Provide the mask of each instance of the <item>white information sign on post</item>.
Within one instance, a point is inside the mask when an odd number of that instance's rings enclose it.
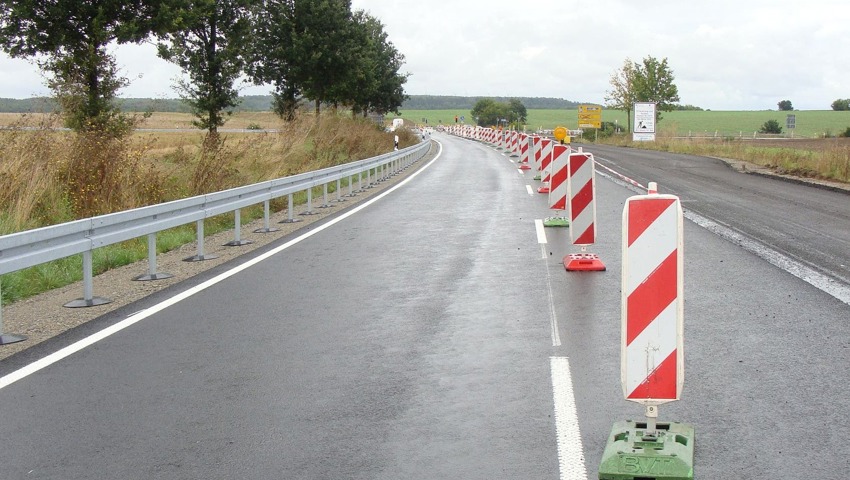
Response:
[[[654,141],[656,130],[655,126],[656,118],[656,103],[650,102],[638,102],[634,104],[635,120],[634,118],[633,137],[633,141]]]

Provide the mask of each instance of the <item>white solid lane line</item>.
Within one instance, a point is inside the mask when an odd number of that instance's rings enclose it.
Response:
[[[546,244],[547,242],[544,225],[542,219],[535,219],[535,226],[538,242],[540,244]]]
[[[585,461],[579,427],[568,358],[564,357],[550,357],[550,361],[554,402],[558,455],[561,480],[587,480]]]

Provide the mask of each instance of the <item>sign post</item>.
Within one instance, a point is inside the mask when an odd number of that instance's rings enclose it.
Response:
[[[658,195],[656,185],[651,182],[648,194],[628,198],[623,213],[623,235],[621,351],[621,382],[625,399],[644,405],[646,422],[624,421],[615,423],[605,450],[599,472],[599,479],[651,478],[693,479],[694,430],[692,426],[676,422],[657,422],[658,406],[680,398],[684,380],[683,333],[683,215],[679,198],[672,195]]]

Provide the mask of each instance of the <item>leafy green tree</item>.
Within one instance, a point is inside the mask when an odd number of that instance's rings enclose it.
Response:
[[[832,110],[837,111],[845,111],[850,110],[850,99],[838,99],[831,103]]]
[[[238,91],[235,86],[235,82],[243,72],[245,51],[245,43],[251,39],[250,7],[254,2],[250,0],[183,0],[176,23],[176,28],[164,36],[165,43],[158,44],[159,56],[181,67],[189,78],[178,81],[178,89],[182,99],[189,105],[197,118],[192,124],[213,134],[226,122],[226,117],[238,103]]]
[[[0,48],[13,57],[34,58],[41,69],[52,75],[48,83],[64,111],[66,124],[76,131],[111,130],[117,134],[127,133],[132,121],[121,114],[114,101],[118,90],[128,84],[128,80],[120,76],[116,63],[105,47],[114,41],[118,43],[139,42],[148,37],[151,32],[160,32],[171,26],[169,0],[51,0],[4,0],[0,5]]]
[[[389,40],[382,23],[376,18],[359,9],[353,14],[354,30],[353,28],[354,44],[358,46],[356,53],[356,61],[352,66],[352,71],[345,82],[347,94],[343,95],[352,105],[355,114],[360,113],[364,115],[371,111],[381,114],[396,112],[407,97],[402,88],[408,76],[398,73],[405,59]]]
[[[502,119],[509,119],[509,108],[508,104],[499,102],[489,98],[483,98],[478,100],[471,110],[471,115],[477,119],[477,125],[482,126],[495,126],[500,124]]]
[[[651,56],[644,58],[642,64],[636,64],[632,86],[634,90],[634,100],[638,102],[653,102],[657,104],[656,113],[656,124],[662,119],[660,111],[672,111],[675,107],[674,103],[679,102],[678,89],[674,82],[675,78],[672,71],[669,67],[666,58],[660,61]]]
[[[782,134],[782,128],[777,120],[769,120],[765,122],[759,130],[759,133],[770,134]]]
[[[303,92],[297,82],[298,66],[295,56],[294,36],[296,29],[295,6],[297,0],[264,0],[256,3],[254,14],[254,40],[249,47],[249,60],[246,66],[246,71],[256,84],[273,84],[273,111],[285,121],[293,121]]]
[[[781,111],[792,111],[793,109],[792,102],[789,100],[783,100],[778,102],[778,109]]]
[[[527,121],[527,110],[523,103],[519,100],[514,98],[509,101],[508,106],[509,114],[511,118],[511,121],[517,124],[525,124]]]
[[[296,0],[294,4],[294,26],[291,39],[293,55],[292,62],[295,84],[301,87],[304,95],[314,101],[317,115],[322,103],[339,103],[345,100],[345,80],[347,75],[351,74],[358,58],[354,52],[358,50],[352,41],[357,37],[353,34],[354,24],[349,0]]]
[[[606,92],[605,100],[607,108],[626,111],[627,115],[628,131],[631,131],[631,113],[635,102],[637,101],[635,95],[635,78],[637,71],[635,63],[627,57],[622,67],[613,73],[609,81],[612,88]]]

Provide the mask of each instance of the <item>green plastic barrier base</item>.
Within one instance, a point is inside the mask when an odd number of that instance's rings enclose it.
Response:
[[[647,423],[643,422],[623,421],[615,423],[603,455],[598,477],[601,480],[653,480],[670,479],[693,480],[694,428],[686,424],[657,422],[655,437],[646,434]]]
[[[537,174],[539,175],[535,175],[535,178],[534,176],[533,180],[540,181],[542,179],[541,175]]]
[[[544,219],[543,224],[546,227],[569,227],[570,223],[568,219],[564,217],[551,217]]]

